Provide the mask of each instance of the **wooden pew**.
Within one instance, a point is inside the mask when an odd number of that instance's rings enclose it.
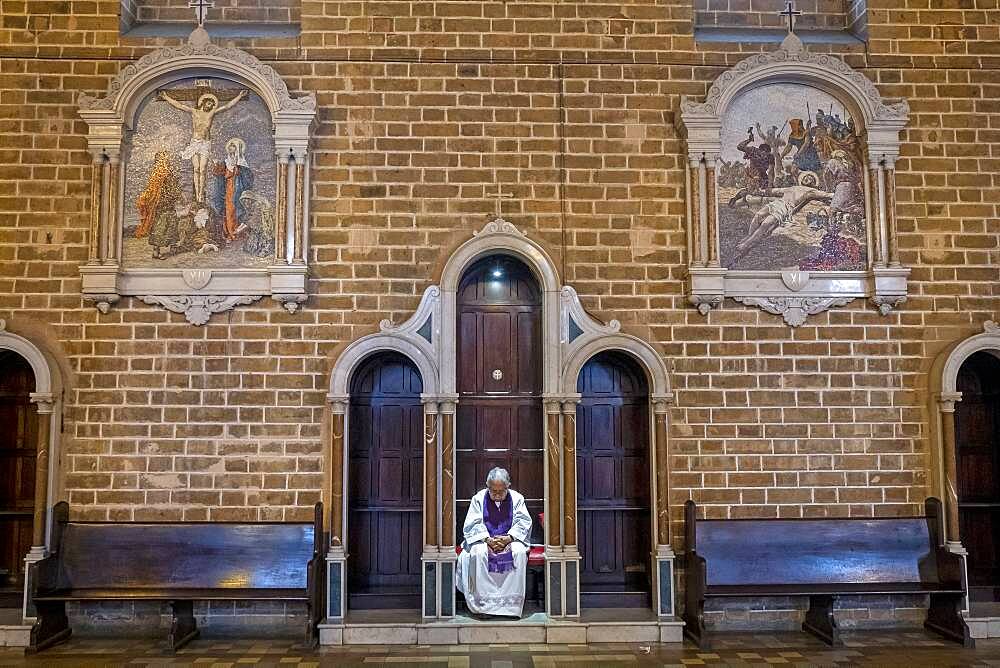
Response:
[[[306,645],[315,646],[318,640],[318,625],[324,612],[325,580],[322,503],[316,503],[313,523],[256,522],[142,523],[70,522],[68,505],[64,501],[54,507],[53,554],[31,566],[32,597],[38,613],[27,652],[37,652],[68,639],[72,632],[65,611],[66,601],[169,601],[174,620],[166,642],[172,652],[197,637],[199,633],[193,613],[193,601],[243,601],[247,600],[298,601],[307,603]]]
[[[809,598],[809,608],[802,628],[831,645],[841,644],[834,608],[838,596],[928,594],[930,601],[925,627],[968,647],[975,646],[960,612],[964,606],[963,565],[961,557],[944,549],[941,502],[930,498],[925,502],[925,517],[873,518],[698,520],[693,500],[685,504],[686,537],[685,570],[685,635],[704,649],[711,644],[704,622],[704,603],[709,598],[780,596]]]

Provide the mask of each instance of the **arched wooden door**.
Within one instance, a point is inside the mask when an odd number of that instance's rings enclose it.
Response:
[[[578,391],[582,397],[577,409],[578,542],[582,557],[580,576],[581,607],[649,607],[651,603],[650,485],[648,389],[644,371],[624,353],[604,352],[596,355],[585,364],[578,379]]]
[[[970,596],[973,601],[1000,601],[1000,359],[987,352],[978,352],[969,357],[959,370],[957,388],[962,394],[962,400],[956,403],[955,416],[960,540],[969,553],[967,559]]]
[[[348,608],[420,608],[422,532],[423,445],[422,382],[416,366],[408,359],[396,353],[380,353],[363,362],[352,379],[349,417],[348,528]]]
[[[459,396],[456,419],[456,535],[461,542],[462,528],[472,494],[484,488],[486,475],[493,466],[505,467],[511,474],[514,489],[523,494],[533,521],[532,542],[542,542],[542,533],[538,518],[543,511],[544,481],[541,351],[542,298],[538,284],[528,267],[515,258],[499,255],[485,258],[473,264],[464,274],[457,295],[457,385]]]
[[[0,607],[20,607],[24,575],[24,558],[31,546],[34,505],[38,417],[35,407],[30,403],[30,394],[35,388],[34,374],[28,362],[18,354],[7,350],[0,350]]]

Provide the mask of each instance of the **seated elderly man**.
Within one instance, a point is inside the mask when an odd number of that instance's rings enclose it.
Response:
[[[532,523],[530,515],[526,509],[523,496],[510,488],[510,476],[504,468],[493,468],[488,474],[485,489],[473,495],[465,522],[463,549],[459,557],[456,576],[458,590],[463,593],[469,610],[475,614],[520,617],[524,603],[527,557],[530,546],[528,542]]]

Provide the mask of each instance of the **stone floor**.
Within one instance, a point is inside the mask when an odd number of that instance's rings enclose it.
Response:
[[[291,641],[199,639],[173,657],[164,653],[160,642],[144,640],[77,639],[36,656],[25,656],[18,650],[0,649],[0,666],[50,666],[57,667],[186,665],[210,667],[233,666],[432,666],[446,668],[495,668],[575,666],[867,666],[1000,667],[1000,640],[980,641],[976,650],[967,650],[925,632],[862,632],[847,634],[845,647],[832,649],[800,633],[723,635],[712,652],[701,651],[692,646],[608,644],[576,645],[505,645],[409,647],[388,647],[374,646],[308,651]]]

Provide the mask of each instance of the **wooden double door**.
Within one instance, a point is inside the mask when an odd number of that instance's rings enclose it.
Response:
[[[1000,359],[988,352],[978,352],[969,357],[960,369],[956,386],[963,398],[956,404],[955,416],[960,540],[968,552],[967,562],[970,596],[973,601],[1000,601]]]
[[[355,609],[388,608],[419,608],[421,583],[423,456],[423,412],[420,398],[422,383],[418,370],[410,360],[396,353],[380,353],[366,360],[355,373],[351,387],[349,423],[348,488],[348,607]]]
[[[26,360],[12,351],[0,350],[0,607],[19,606],[24,576],[24,558],[31,546],[34,505],[38,415],[30,400],[30,394],[35,388],[33,371]]]
[[[637,363],[623,353],[605,352],[592,357],[581,370],[577,390],[582,396],[577,412],[578,542],[582,557],[580,576],[581,606],[586,607],[647,607],[651,605],[651,542],[648,390],[645,375]]]
[[[543,534],[539,519],[544,503],[544,472],[542,394],[541,292],[531,271],[521,262],[509,256],[496,255],[476,261],[464,274],[457,295],[457,387],[459,395],[456,417],[456,505],[457,541],[461,541],[463,525],[471,497],[485,486],[485,477],[491,468],[498,466],[510,471],[514,489],[523,494],[533,521],[532,543],[541,543]]]

